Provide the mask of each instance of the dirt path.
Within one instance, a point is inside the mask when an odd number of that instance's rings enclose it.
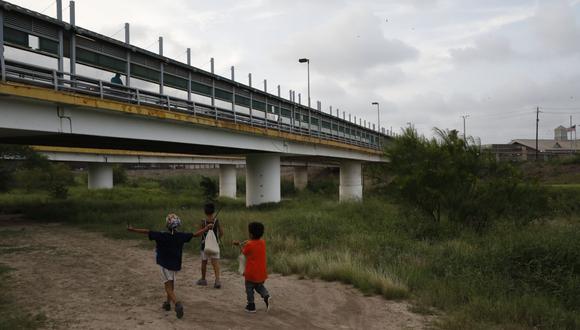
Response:
[[[185,317],[179,321],[173,312],[166,312],[161,309],[164,294],[153,252],[138,246],[145,241],[128,241],[108,239],[99,234],[57,224],[35,224],[15,218],[1,217],[0,222],[1,243],[0,262],[16,269],[10,275],[13,293],[18,297],[18,303],[33,312],[41,311],[49,318],[51,327],[61,329],[323,329],[418,329],[425,327],[427,321],[424,317],[408,312],[406,303],[386,301],[378,297],[364,297],[355,289],[339,284],[272,275],[266,284],[273,297],[273,309],[266,314],[263,304],[257,299],[258,314],[244,313],[245,299],[242,277],[227,271],[223,274],[223,288],[219,290],[193,285],[199,274],[199,258],[187,254],[184,259],[184,268],[177,278],[177,293],[185,308]]]

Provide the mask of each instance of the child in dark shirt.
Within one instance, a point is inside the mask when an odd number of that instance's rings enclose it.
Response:
[[[206,286],[207,282],[206,277],[208,260],[211,262],[214,272],[215,279],[214,288],[219,289],[221,288],[220,273],[220,263],[219,265],[220,256],[219,252],[215,255],[207,255],[204,251],[207,232],[203,232],[201,239],[201,245],[200,249],[201,253],[201,279],[197,280],[197,285]],[[204,205],[204,212],[206,216],[201,222],[199,228],[204,228],[209,224],[213,224],[212,229],[219,243],[224,234],[220,222],[216,217],[215,212],[215,205],[212,203],[208,203]]]
[[[191,240],[195,236],[199,236],[205,232],[212,229],[213,225],[210,224],[194,233],[186,233],[178,232],[177,228],[181,225],[181,221],[176,214],[170,213],[166,218],[166,227],[170,232],[163,232],[151,231],[147,229],[138,229],[128,225],[127,230],[133,232],[147,234],[150,240],[156,241],[156,263],[160,266],[161,278],[164,284],[167,296],[167,300],[163,303],[162,308],[168,311],[171,309],[171,303],[174,303],[176,315],[180,319],[183,315],[183,307],[181,303],[177,301],[174,289],[174,284],[177,272],[181,270],[183,245]]]
[[[264,224],[257,222],[253,222],[248,225],[249,236],[250,240],[242,242],[234,241],[233,244],[240,246],[242,254],[246,257],[246,263],[244,271],[246,295],[247,295],[247,305],[245,309],[248,312],[255,313],[256,309],[254,301],[254,291],[258,292],[264,301],[268,312],[271,306],[271,297],[268,291],[264,285],[264,283],[267,278],[266,251],[266,242],[261,238],[264,232]]]

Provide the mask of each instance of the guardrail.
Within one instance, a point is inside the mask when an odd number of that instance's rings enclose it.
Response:
[[[133,104],[161,108],[166,110],[198,116],[247,124],[252,126],[271,129],[359,146],[371,149],[379,149],[381,144],[379,135],[365,134],[369,137],[364,137],[361,131],[357,132],[353,130],[351,135],[349,129],[343,128],[343,133],[338,130],[324,129],[319,125],[310,125],[310,129],[306,122],[267,113],[253,108],[251,116],[243,112],[211,105],[136,88],[112,83],[92,78],[49,69],[21,62],[7,60],[5,66],[5,80],[42,87],[49,88],[58,91],[70,92]]]
[[[3,80],[13,81],[108,99],[134,104],[152,106],[196,116],[201,116],[287,132],[379,150],[388,136],[367,126],[361,119],[352,121],[337,114],[322,112],[320,106],[316,109],[295,102],[292,90],[290,99],[282,98],[279,84],[277,96],[268,92],[265,80],[263,90],[252,87],[251,80],[248,85],[235,81],[233,66],[231,80],[191,65],[190,50],[186,63],[163,56],[162,37],[159,41],[160,49],[158,54],[129,43],[129,29],[127,23],[125,43],[83,28],[77,25],[75,19],[74,5],[70,6],[70,22],[63,22],[61,10],[56,19],[0,0],[0,48],[9,47],[56,60],[58,70],[39,66],[31,61],[25,63],[21,57],[6,58],[4,52],[0,51],[0,75]],[[113,84],[109,82],[76,74],[77,64],[125,76],[127,86],[139,82],[150,83],[159,87],[159,93],[133,87]],[[168,95],[168,89],[188,94],[182,98]],[[64,68],[65,58],[71,67],[67,72]]]

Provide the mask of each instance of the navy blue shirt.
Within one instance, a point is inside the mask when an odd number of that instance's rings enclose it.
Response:
[[[176,271],[181,270],[183,245],[194,237],[192,233],[186,233],[176,232],[172,234],[168,232],[161,232],[149,231],[149,240],[156,240],[156,263],[161,266],[169,270]]]

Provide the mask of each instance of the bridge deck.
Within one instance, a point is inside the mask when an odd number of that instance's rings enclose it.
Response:
[[[234,131],[305,143],[318,144],[377,155],[382,154],[380,150],[372,148],[344,143],[339,141],[330,140],[263,127],[257,127],[241,123],[234,123],[230,121],[176,111],[167,110],[145,105],[134,104],[88,96],[76,93],[54,90],[46,88],[10,82],[0,83],[0,95],[12,96],[50,102],[64,105],[68,105],[112,111],[149,117],[157,119],[191,123],[195,125],[215,127],[221,129],[226,129]]]
[[[198,125],[213,126],[253,134],[263,135],[314,144],[321,144],[338,148],[374,153],[382,149],[383,142],[388,136],[340,117],[314,109],[281,97],[279,87],[277,96],[253,87],[217,75],[126,43],[121,42],[65,22],[8,3],[0,0],[0,46],[57,60],[59,69],[28,63],[22,58],[6,58],[0,51],[0,63],[3,83],[2,91],[7,94],[59,102],[74,105],[88,105],[101,109],[126,112],[159,118],[185,121]],[[76,65],[122,74],[128,85],[132,82],[152,83],[159,87],[159,94],[148,90],[115,84],[76,74]],[[187,98],[172,96],[168,90],[178,91]],[[69,58],[70,68],[68,72],[64,69],[64,58]],[[30,43],[31,39],[37,40],[37,45]]]

